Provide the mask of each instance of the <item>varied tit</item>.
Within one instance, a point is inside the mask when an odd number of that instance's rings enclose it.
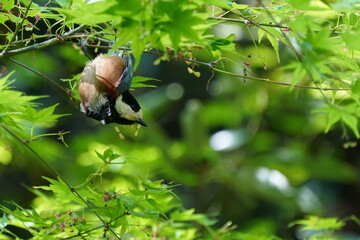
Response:
[[[86,116],[93,118],[99,121],[103,124],[115,123],[129,125],[137,123],[143,126],[148,126],[142,119],[142,110],[136,99],[131,95],[129,91],[133,75],[131,55],[121,55],[123,54],[107,56],[100,53],[94,60],[87,63],[81,75],[79,86],[79,91],[81,102],[80,107],[82,112],[84,112]]]

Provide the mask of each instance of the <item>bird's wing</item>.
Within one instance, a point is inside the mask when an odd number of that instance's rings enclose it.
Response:
[[[131,56],[130,54],[124,55],[122,53],[118,55],[123,58],[125,61],[126,65],[118,81],[117,87],[119,94],[121,94],[130,89],[131,83],[132,83],[133,71],[133,66]]]

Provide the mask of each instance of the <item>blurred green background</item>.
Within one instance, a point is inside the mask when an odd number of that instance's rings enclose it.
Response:
[[[345,148],[356,143],[355,138],[350,132],[348,137],[340,125],[325,135],[326,115],[311,112],[323,105],[316,91],[300,89],[259,82],[218,74],[212,77],[212,72],[207,67],[199,67],[200,77],[189,74],[185,63],[178,61],[162,62],[155,66],[156,55],[144,54],[135,75],[160,79],[156,88],[138,88],[133,93],[138,98],[144,112],[144,119],[148,124],[149,128],[141,128],[111,125],[104,126],[80,113],[78,105],[70,100],[64,93],[47,81],[27,70],[9,62],[0,62],[9,72],[15,70],[13,87],[30,95],[49,95],[39,100],[44,108],[60,102],[55,113],[71,115],[62,118],[48,132],[71,131],[65,137],[68,148],[54,137],[43,138],[30,144],[75,186],[80,184],[103,163],[96,157],[95,151],[102,152],[109,148],[122,155],[121,160],[127,164],[113,166],[104,172],[102,181],[105,186],[109,179],[120,186],[127,186],[141,177],[178,184],[174,191],[187,208],[195,208],[197,212],[219,217],[219,226],[230,220],[245,232],[274,233],[287,239],[301,237],[294,227],[289,228],[286,224],[310,214],[345,217],[353,214],[360,216],[359,146]],[[10,152],[0,147],[0,202],[12,200],[28,208],[34,196],[26,187],[47,184],[41,176],[51,176],[46,167],[29,152],[14,143]],[[270,43],[264,42],[258,49],[254,48],[245,28],[234,25],[219,26],[219,31],[230,27],[236,34],[237,51],[248,58],[234,59],[236,63],[226,63],[232,71],[281,81],[289,76],[281,67],[289,62],[288,50],[280,48],[281,62],[280,68]],[[87,60],[79,48],[67,43],[60,46],[53,46],[40,51],[17,55],[15,59],[47,75],[66,86],[60,79],[68,79],[81,72]],[[355,237],[360,233],[356,226],[349,223],[343,232]],[[198,52],[198,60],[210,61],[205,54]]]

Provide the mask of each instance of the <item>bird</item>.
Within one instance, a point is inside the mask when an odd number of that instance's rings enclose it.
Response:
[[[82,72],[79,83],[80,109],[86,116],[97,120],[104,124],[116,123],[126,125],[139,124],[143,126],[147,126],[146,122],[142,119],[143,114],[139,104],[129,91],[132,80],[133,74],[132,60],[130,54],[124,54],[122,51],[111,55],[100,54],[94,59],[88,62]]]

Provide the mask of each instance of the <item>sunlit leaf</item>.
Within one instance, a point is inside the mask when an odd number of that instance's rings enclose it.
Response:
[[[358,118],[352,114],[348,113],[344,111],[341,114],[341,118],[344,123],[351,129],[357,138],[360,138],[360,134],[358,128]]]
[[[360,31],[356,33],[352,33],[349,31],[348,31],[343,34],[342,33],[342,38],[343,38],[345,42],[347,47],[354,50],[360,51],[360,46],[358,42],[360,38]]]
[[[307,218],[302,220],[298,220],[291,224],[292,225],[301,225],[301,230],[337,230],[342,228],[345,224],[337,218],[334,217],[330,218],[321,218],[317,216],[308,216]]]

